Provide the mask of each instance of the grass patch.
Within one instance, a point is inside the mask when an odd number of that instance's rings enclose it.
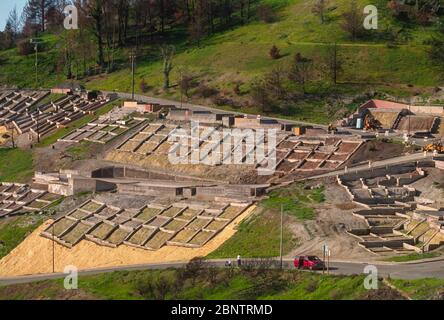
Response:
[[[324,188],[323,186],[317,188],[308,190],[304,188],[304,184],[296,183],[288,187],[280,189],[274,190],[269,194],[269,198],[261,201],[260,205],[267,209],[279,212],[283,208],[285,214],[296,217],[299,220],[310,220],[314,219],[315,215],[314,205],[325,201]]]
[[[426,253],[415,253],[404,255],[386,258],[382,260],[384,261],[393,262],[405,262],[418,260],[434,258],[439,256],[439,254],[435,252],[430,252]]]
[[[16,217],[9,218],[0,222],[0,259],[7,255],[11,251],[18,245],[33,231],[43,222],[43,217],[35,215],[28,215],[24,216]]]
[[[437,299],[442,300],[444,293],[444,279],[429,278],[425,279],[406,280],[398,279],[391,279],[390,282],[395,286],[402,291],[406,293],[413,299],[420,300]]]
[[[71,156],[74,160],[79,160],[86,159],[90,156],[92,149],[93,146],[97,146],[93,142],[87,141],[83,141],[79,143],[78,143],[73,146],[66,149],[66,153]]]
[[[236,234],[225,242],[217,249],[206,257],[208,258],[222,258],[235,257],[239,254],[244,257],[275,257],[279,255],[280,243],[280,215],[273,212],[258,208],[256,212],[248,219],[243,221],[239,226]],[[283,251],[286,255],[296,244],[291,232],[288,227],[284,223],[283,238]]]
[[[16,149],[0,149],[0,182],[26,182],[32,177],[33,173],[33,159],[32,152],[28,150]]]

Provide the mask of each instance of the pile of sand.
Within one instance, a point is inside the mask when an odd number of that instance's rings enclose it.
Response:
[[[62,272],[66,266],[71,265],[75,266],[80,270],[128,265],[171,262],[188,261],[194,257],[205,256],[214,251],[227,240],[235,234],[237,225],[244,219],[248,217],[254,210],[257,206],[251,206],[221,232],[201,248],[185,248],[181,247],[165,246],[156,251],[149,251],[122,245],[117,248],[112,248],[101,246],[89,241],[84,240],[71,249],[65,247],[55,243],[55,272]],[[0,277],[6,277],[46,273],[52,273],[53,241],[42,237],[39,234],[53,222],[48,221],[38,228],[7,256],[0,260]]]
[[[3,136],[8,133],[8,131],[4,126],[0,126],[0,145],[5,143],[9,139],[4,139]]]

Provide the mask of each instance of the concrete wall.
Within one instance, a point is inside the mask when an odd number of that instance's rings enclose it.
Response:
[[[437,161],[439,160],[435,161],[435,165],[437,169],[438,168],[442,170],[444,170],[444,162],[443,160],[439,161]]]
[[[277,122],[269,122],[267,121],[265,122],[260,119],[254,118],[247,118],[237,117],[235,118],[234,119],[234,127],[242,128],[263,129],[276,129],[281,130],[283,125]]]
[[[440,106],[410,106],[410,111],[414,113],[427,114],[444,116],[444,107]]]
[[[142,184],[118,184],[118,191],[122,193],[136,194],[141,195],[153,196],[167,198],[175,198],[183,194],[183,188],[175,187],[168,187],[150,186]]]
[[[407,164],[394,166],[390,166],[387,168],[379,168],[371,169],[357,173],[349,173],[345,174],[340,177],[342,181],[358,180],[361,178],[367,179],[371,178],[380,177],[389,174],[400,174],[410,172],[416,170],[416,164],[416,163]]]
[[[175,121],[188,121],[190,120],[192,115],[192,111],[187,109],[178,109],[176,110],[170,110],[170,111],[167,116],[167,119]]]
[[[51,193],[60,195],[65,196],[69,196],[73,195],[73,193],[72,186],[71,186],[67,184],[62,184],[50,183],[48,186],[48,191]]]

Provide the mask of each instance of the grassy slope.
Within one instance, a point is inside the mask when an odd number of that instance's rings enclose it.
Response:
[[[220,299],[303,299],[307,300],[314,299],[360,299],[366,291],[363,286],[363,276],[342,277],[286,271],[277,277],[284,281],[274,285],[267,281],[265,285],[256,287],[261,282],[259,276],[235,270],[231,274],[226,270],[216,270],[215,282],[209,281],[206,273],[195,276],[195,280],[188,278],[178,281],[178,270],[153,270],[151,271],[116,272],[107,274],[81,277],[79,281],[79,288],[84,296],[100,299],[155,299],[160,297],[155,293],[157,289],[141,291],[142,284],[153,283],[158,283],[159,279],[163,279],[166,286],[166,299],[199,299],[203,300]],[[23,299],[64,298],[66,291],[61,280],[55,280],[23,285],[17,285],[0,288],[0,299]]]
[[[330,1],[332,7],[338,6],[329,16],[329,21],[323,25],[311,13],[312,1],[292,0],[280,11],[280,20],[272,24],[256,22],[214,36],[206,40],[201,48],[193,47],[181,52],[175,58],[176,69],[173,76],[176,80],[178,68],[185,66],[195,74],[199,80],[206,79],[210,85],[228,93],[234,88],[236,81],[243,81],[242,92],[247,92],[253,79],[275,67],[288,64],[294,53],[299,52],[320,62],[325,54],[326,44],[337,41],[340,47],[340,54],[345,61],[344,72],[340,79],[343,84],[335,88],[318,84],[308,90],[313,93],[323,93],[331,91],[346,92],[358,92],[368,88],[382,88],[396,94],[403,94],[394,84],[412,84],[418,86],[433,86],[441,82],[441,70],[429,59],[422,41],[430,37],[433,28],[415,28],[407,31],[413,38],[394,48],[389,48],[384,40],[352,42],[340,27],[340,15],[349,2],[345,0]],[[137,73],[138,80],[145,78],[149,85],[155,87],[150,93],[170,96],[178,98],[179,94],[174,88],[165,93],[158,91],[162,81],[160,61],[144,61],[139,63]],[[126,91],[130,89],[129,73],[127,69],[105,77],[93,80],[86,85],[93,88],[104,88]],[[292,117],[315,120],[325,122],[327,118],[306,111],[324,105],[319,102],[313,104],[301,105],[302,109]],[[389,17],[386,10],[380,10],[380,30],[374,32],[381,34],[390,23],[399,28]],[[284,57],[278,60],[271,60],[267,54],[273,43],[279,47]],[[378,1],[380,8],[385,8],[384,1]],[[359,1],[363,4],[368,3],[374,4],[374,1]]]
[[[275,190],[268,194],[269,198],[262,201],[261,205],[267,209],[275,212],[279,212],[282,206],[283,211],[287,214],[295,217],[299,220],[306,220],[313,219],[315,215],[315,211],[313,205],[324,201],[325,197],[323,193],[324,188],[322,187],[311,190],[305,190],[303,184],[297,183],[288,187]]]
[[[7,182],[25,182],[32,176],[33,172],[33,165],[32,152],[28,150],[14,149],[0,149],[0,181]]]
[[[229,239],[217,249],[207,256],[210,258],[222,258],[235,257],[239,254],[244,257],[275,257],[279,255],[280,237],[280,215],[272,212],[267,212],[258,208],[256,213],[247,220],[243,221],[239,226],[235,235]],[[293,247],[295,243],[290,230],[285,225],[283,236],[283,248],[284,254],[289,252]]]
[[[403,262],[419,260],[426,259],[434,258],[440,255],[438,254],[440,253],[433,252],[429,252],[427,253],[415,253],[404,255],[392,257],[384,259],[384,261],[395,262]]]
[[[441,297],[444,290],[444,279],[426,278],[428,279],[405,280],[395,279],[391,279],[390,282],[398,288],[409,295],[413,299],[424,300],[429,299],[442,299],[442,297],[438,298],[439,294]]]
[[[5,256],[19,244],[35,229],[43,222],[43,218],[39,216],[33,215],[28,216],[24,216],[11,218],[0,222],[0,259]]]
[[[188,44],[182,30],[177,30],[175,36],[178,52],[175,58],[172,79],[174,84],[177,80],[179,70],[184,67],[196,75],[197,80],[206,80],[209,86],[217,88],[227,96],[234,96],[233,91],[236,81],[241,81],[242,96],[235,98],[244,99],[252,80],[275,67],[288,64],[294,53],[299,52],[312,58],[318,63],[325,54],[326,43],[339,42],[340,56],[345,60],[344,71],[339,80],[343,83],[335,87],[323,83],[317,83],[310,88],[308,92],[321,94],[334,92],[354,93],[369,89],[384,91],[397,95],[406,95],[408,83],[420,87],[426,86],[432,87],[442,83],[442,72],[437,65],[428,59],[427,48],[423,43],[433,35],[435,26],[424,27],[410,26],[394,21],[387,10],[385,0],[359,0],[360,5],[375,4],[379,9],[379,30],[371,32],[371,39],[352,42],[340,26],[342,13],[349,4],[349,0],[330,0],[330,12],[326,23],[320,24],[318,17],[313,16],[311,10],[314,0],[263,0],[279,7],[279,17],[276,22],[269,24],[256,21],[212,36],[204,40],[199,48]],[[166,96],[178,99],[179,95],[177,88],[172,88],[167,92],[161,91],[162,77],[162,64],[157,57],[157,48],[147,45],[144,49],[152,54],[137,63],[136,84],[144,78],[151,88],[147,94]],[[0,53],[0,59],[7,60],[0,73],[0,79],[6,79],[22,86],[33,86],[35,81],[32,77],[22,77],[22,74],[33,74],[34,56],[22,57],[15,54],[17,50],[13,49]],[[85,81],[88,88],[130,91],[131,78],[129,66],[120,71],[91,78]],[[51,34],[43,37],[47,43],[48,51],[41,54],[41,86],[50,86],[62,80],[55,72],[53,60],[56,56],[57,38]],[[299,108],[290,113],[289,117],[320,122],[330,121],[323,110],[324,100],[299,102]],[[399,45],[395,47],[387,46],[386,34],[388,29],[398,34]],[[270,60],[268,53],[270,48],[275,43],[281,50],[283,57],[278,60]],[[117,54],[119,60],[125,65],[127,55],[121,49]],[[252,107],[242,111],[256,113],[260,111]],[[135,89],[140,92],[138,84]]]

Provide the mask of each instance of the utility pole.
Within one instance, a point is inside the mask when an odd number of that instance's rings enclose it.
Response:
[[[283,269],[283,205],[281,205],[281,218],[280,235],[280,268]]]
[[[37,133],[37,140],[39,144],[40,142],[40,127],[39,123],[40,113],[40,108],[37,108],[37,125],[36,129]]]
[[[182,110],[183,106],[183,91],[182,87],[183,83],[183,72],[181,72],[180,75],[181,78],[180,82],[181,80],[180,87],[180,94],[181,92],[180,101],[180,107]]]
[[[52,227],[53,240],[52,243],[52,272],[55,273],[55,237],[54,228],[54,224],[53,222]]]
[[[134,100],[135,96],[135,63],[136,55],[134,50],[132,50],[130,56],[131,61],[132,77],[132,100]]]
[[[323,275],[325,273],[325,269],[326,255],[327,245],[325,244],[324,243],[323,248],[323,272],[322,271]]]
[[[34,44],[35,56],[35,88],[39,87],[38,86],[38,45],[42,43],[42,41],[36,38],[32,38],[30,41],[31,44]]]
[[[411,113],[411,100],[409,104],[409,108],[408,123],[408,137],[410,136],[411,126],[410,128]]]
[[[34,48],[35,50],[35,88],[39,87],[38,86],[38,44],[36,43]]]

